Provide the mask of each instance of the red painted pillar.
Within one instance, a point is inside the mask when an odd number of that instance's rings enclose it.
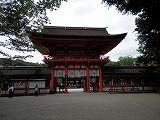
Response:
[[[103,84],[102,75],[102,71],[100,67],[99,70],[99,79],[100,83],[99,81],[100,85],[100,92],[103,92]]]
[[[90,92],[90,77],[89,73],[89,69],[88,66],[86,70],[87,82],[87,92]]]
[[[53,88],[55,92],[56,90],[55,91],[54,78],[54,69],[51,69],[51,76],[50,87],[52,90]]]
[[[86,78],[85,78],[81,81],[83,81],[83,92],[87,92],[87,87],[86,82]]]
[[[65,76],[67,76],[66,80],[68,77],[68,70],[69,69],[65,68]],[[68,87],[66,83],[65,88],[65,93],[68,93]]]
[[[110,76],[110,86],[111,90],[113,86],[113,79],[111,74]]]

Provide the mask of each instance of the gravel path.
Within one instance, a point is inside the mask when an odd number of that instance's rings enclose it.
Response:
[[[56,94],[40,96],[37,97],[33,96],[24,96],[11,98],[5,97],[0,97],[0,120],[160,120],[160,95],[153,93],[144,93],[120,94],[98,93],[87,93],[71,92],[68,94]]]

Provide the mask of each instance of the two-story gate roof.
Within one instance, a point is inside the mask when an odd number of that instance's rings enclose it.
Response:
[[[82,60],[81,57],[86,63],[86,57],[88,62],[88,58],[90,61],[101,62],[106,60],[100,60],[100,55],[104,55],[110,51],[120,43],[125,37],[127,33],[118,34],[114,34],[112,35],[107,32],[106,28],[99,28],[79,27],[64,27],[50,26],[46,26],[44,32],[40,33],[32,33],[29,37],[36,46],[39,51],[43,55],[47,55],[51,57],[56,59],[58,63],[58,59],[63,61],[64,60],[59,58],[63,58],[67,60],[69,59],[68,64],[70,60],[72,63],[74,58],[75,63],[77,58]],[[108,57],[106,61],[107,63],[108,61]],[[49,60],[44,60],[47,61]]]

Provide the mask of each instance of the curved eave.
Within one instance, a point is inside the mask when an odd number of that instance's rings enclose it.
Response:
[[[85,46],[87,44],[95,44],[98,48],[98,44],[99,46],[103,46],[107,44],[106,48],[103,47],[103,49],[100,54],[101,55],[103,55],[107,53],[117,46],[125,37],[127,34],[128,33],[124,33],[120,34],[111,35],[101,36],[80,36],[74,35],[76,36],[64,35],[48,35],[46,34],[32,35],[28,37],[32,40],[33,44],[34,44],[38,46],[43,46],[47,47],[49,44],[49,46],[52,45],[54,46],[56,44],[69,44],[74,45],[76,44]],[[49,53],[47,52],[46,54],[46,52],[44,53],[43,51],[39,51],[41,54],[46,55]]]
[[[111,39],[122,38],[126,38],[124,37],[128,34],[127,33],[123,33],[121,34],[117,34],[102,36],[95,36],[97,35],[93,36],[86,36],[72,35],[56,35],[42,34],[37,35],[33,34],[32,33],[30,37],[43,38],[47,39],[54,38],[72,38],[76,39],[74,38],[83,39],[81,38],[85,39],[83,38],[88,39]]]
[[[39,36],[41,35],[36,36],[38,35],[33,35],[29,36],[29,37],[35,45],[42,45],[47,42],[49,42],[49,44],[60,44],[64,43],[65,44],[70,43],[83,44],[85,42],[87,44],[93,42],[99,42],[97,43],[102,42],[102,43],[107,42],[118,42],[118,43],[124,39],[127,34],[128,33],[125,33],[121,34],[114,35],[104,36],[70,36],[62,35],[64,36],[54,35],[43,35]]]

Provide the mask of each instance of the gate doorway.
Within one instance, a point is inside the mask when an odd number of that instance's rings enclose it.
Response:
[[[66,82],[66,79],[62,78],[57,78],[56,83],[56,92],[63,93],[65,93],[66,89],[65,91],[66,87],[64,86],[67,86],[67,91],[69,92],[73,92],[71,93],[76,92],[98,92],[99,90],[99,77],[90,77],[89,81],[88,82],[87,77],[83,77],[79,78],[68,78]]]
[[[56,93],[65,93],[65,91],[68,91],[68,93],[73,92],[71,93],[76,92],[83,92],[83,85],[82,78],[66,78],[68,79],[61,77],[57,78],[56,77],[55,89]]]
[[[88,85],[87,77],[82,77],[84,78],[69,78],[67,82],[68,87],[68,91],[71,92],[97,92],[99,91],[99,77],[91,77],[89,81],[89,86],[89,88],[86,87],[88,87],[87,85]],[[89,89],[89,90],[90,91],[86,90]]]
[[[83,83],[82,78],[68,78],[67,82],[68,88],[69,89],[74,89],[83,88]]]

